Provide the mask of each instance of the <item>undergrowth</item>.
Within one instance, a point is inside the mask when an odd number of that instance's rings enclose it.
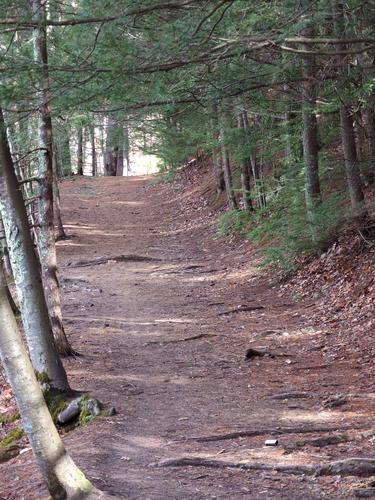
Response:
[[[219,218],[217,228],[217,235],[222,236],[237,233],[261,246],[261,253],[265,256],[261,266],[282,268],[286,273],[295,270],[297,256],[304,255],[318,254],[325,251],[334,240],[336,229],[345,212],[345,204],[340,196],[336,194],[331,194],[315,209],[313,223],[309,218],[306,211],[303,186],[281,179],[277,193],[273,192],[273,196],[266,207],[251,213],[238,210],[228,211]]]

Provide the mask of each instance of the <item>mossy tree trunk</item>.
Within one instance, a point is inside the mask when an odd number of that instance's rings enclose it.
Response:
[[[29,229],[27,214],[19,183],[14,168],[9,148],[3,116],[0,108],[0,213],[3,221],[10,258],[15,281],[22,319],[33,367],[37,372],[45,374],[49,380],[52,387],[64,391],[70,390],[65,371],[60,359],[55,343],[40,273],[40,268]]]
[[[0,356],[19,409],[24,429],[28,437],[38,465],[53,499],[82,498],[96,493],[94,487],[84,476],[67,453],[63,443],[54,425],[25,348],[15,319],[6,296],[4,285],[0,276]],[[101,496],[98,491],[96,497]]]

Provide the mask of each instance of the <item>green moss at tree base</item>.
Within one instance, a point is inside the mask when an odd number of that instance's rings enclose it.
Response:
[[[44,398],[54,423],[57,424],[57,419],[59,414],[66,409],[71,399],[66,393],[60,391],[52,390],[44,391]]]
[[[19,427],[16,427],[8,432],[5,437],[1,440],[0,441],[0,448],[4,448],[14,443],[23,437],[24,433],[23,429]]]

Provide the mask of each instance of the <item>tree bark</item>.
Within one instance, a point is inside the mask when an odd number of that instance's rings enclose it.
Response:
[[[352,208],[355,216],[361,218],[366,216],[367,212],[365,205],[365,200],[358,161],[353,122],[350,103],[345,102],[340,98],[341,102],[340,109],[340,121],[342,146],[344,158],[347,182]],[[344,18],[344,5],[340,2],[336,0],[332,0],[333,8],[334,26],[337,37],[345,38],[347,35]],[[343,81],[346,82],[346,77],[348,70],[348,62],[344,54],[337,56],[337,62]],[[344,43],[339,45],[343,52],[348,49],[348,45]]]
[[[218,145],[220,140],[220,136],[218,120],[218,107],[216,103],[217,102],[213,102],[211,111],[212,111],[211,127],[213,136],[214,146],[212,150],[212,158],[215,176],[216,186],[216,191],[219,196],[225,189],[225,184],[223,168],[222,161],[222,156],[220,146]]]
[[[57,346],[61,355],[70,355],[75,354],[66,336],[63,324],[59,283],[57,273],[57,264],[54,227],[53,192],[53,150],[52,133],[51,104],[46,31],[45,25],[46,13],[46,0],[31,0],[33,12],[33,19],[38,25],[33,31],[34,45],[34,61],[42,68],[40,79],[40,89],[37,94],[38,108],[38,137],[39,149],[38,162],[39,188],[39,217],[38,248],[42,269],[42,276],[47,298],[53,331]]]
[[[46,375],[52,387],[64,391],[70,391],[67,379],[66,373],[60,359],[55,343],[41,278],[39,265],[29,229],[27,215],[19,183],[14,168],[9,148],[3,116],[0,109],[0,211],[4,226],[14,278],[18,296],[23,324],[33,366],[38,373]]]
[[[311,225],[312,239],[317,241],[318,233],[318,229],[316,226],[316,209],[321,203],[321,194],[319,174],[319,156],[318,125],[315,110],[317,94],[316,84],[314,76],[315,70],[315,56],[308,55],[304,57],[304,69],[303,73],[306,80],[302,85],[302,107],[303,129],[303,153],[305,173],[305,199],[308,219]],[[303,36],[308,37],[313,37],[315,33],[314,27],[308,27],[303,30]]]
[[[62,219],[61,208],[61,203],[59,185],[59,171],[57,158],[57,153],[55,145],[53,145],[53,189],[54,209],[55,220],[57,228],[57,233],[56,240],[63,240],[67,238],[65,231]]]
[[[23,423],[23,427],[27,434],[39,468],[47,484],[49,491],[53,499],[83,498],[96,492],[93,486],[84,476],[67,453],[62,441],[54,425],[25,348],[15,319],[6,296],[4,285],[0,277],[0,357],[13,391]]]
[[[127,121],[124,126],[124,166],[126,174],[127,176],[131,170],[130,165],[130,146],[129,131],[129,127]]]
[[[97,156],[95,140],[95,126],[93,125],[90,129],[91,146],[92,162],[92,176],[95,177],[97,176]]]
[[[358,164],[353,123],[353,119],[351,115],[350,108],[345,105],[340,105],[340,114],[341,136],[345,163],[347,182],[352,208],[356,215],[360,215],[364,216],[366,211],[364,204],[365,199],[362,184],[360,172]]]
[[[251,149],[248,165],[249,177],[253,176],[254,187],[257,193],[257,203],[259,208],[266,207],[266,198],[264,193],[264,189],[262,181],[262,170],[261,166],[258,161],[257,156],[257,148],[255,144]],[[242,120],[245,131],[247,131],[248,138],[250,138],[250,125],[247,111],[243,109],[242,114]],[[259,121],[256,116],[254,119],[253,127],[259,127]]]
[[[83,127],[80,125],[78,129],[77,138],[77,175],[83,176]]]
[[[116,176],[117,168],[118,150],[119,152],[118,143],[118,136],[117,138],[118,129],[116,121],[110,117],[108,117],[106,127],[106,140],[105,163],[105,176]]]
[[[253,209],[250,197],[250,189],[251,191],[250,180],[249,165],[250,159],[242,157],[241,160],[241,185],[242,201],[244,210],[249,212]],[[247,132],[245,126],[243,117],[243,113],[241,110],[238,117],[238,126],[242,131],[243,129],[244,137]]]
[[[234,210],[238,209],[237,201],[233,190],[232,181],[232,175],[231,170],[229,153],[227,149],[226,143],[225,130],[225,124],[221,122],[220,128],[220,132],[221,150],[223,165],[224,179],[229,209]]]

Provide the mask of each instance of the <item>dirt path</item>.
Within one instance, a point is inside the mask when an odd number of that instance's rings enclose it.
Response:
[[[373,417],[371,368],[338,356],[333,339],[308,325],[315,304],[300,304],[295,298],[284,296],[280,287],[260,274],[249,243],[231,243],[211,239],[214,231],[205,209],[196,210],[188,204],[189,196],[172,185],[152,187],[146,178],[104,178],[67,180],[63,185],[64,220],[72,239],[58,243],[67,327],[74,346],[85,356],[66,362],[73,387],[93,392],[106,405],[116,407],[118,414],[68,434],[64,439],[72,455],[99,488],[125,499],[169,499],[354,498],[353,488],[368,485],[368,480],[353,478],[295,476],[268,471],[249,471],[232,468],[189,467],[152,467],[166,458],[199,457],[235,463],[244,462],[271,464],[315,464],[361,454],[372,455],[372,439],[357,440],[317,447],[311,440],[347,429],[370,428]],[[31,452],[0,466],[0,498],[33,500],[43,498],[45,491],[34,467]],[[263,347],[278,355],[244,359],[249,347]],[[254,436],[235,435],[232,439],[222,439],[227,433],[254,431]],[[263,441],[274,437],[279,439],[279,447],[265,447]],[[190,438],[214,435],[220,438],[203,442]],[[369,393],[368,398],[354,396],[336,397],[360,392]],[[88,262],[99,258],[109,259],[106,263]],[[148,257],[139,261],[131,256]],[[327,429],[306,434],[308,430]]]

